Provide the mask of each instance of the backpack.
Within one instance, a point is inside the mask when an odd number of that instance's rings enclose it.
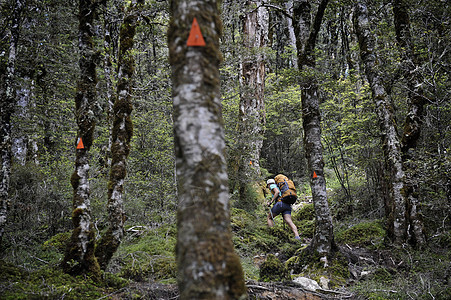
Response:
[[[294,185],[293,181],[288,179],[288,177],[282,174],[278,174],[274,179],[281,193],[282,194],[281,199],[284,203],[290,204],[294,204],[296,202],[297,198],[295,185]]]

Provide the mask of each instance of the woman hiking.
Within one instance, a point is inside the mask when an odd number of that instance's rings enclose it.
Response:
[[[281,200],[281,193],[274,179],[267,179],[267,186],[270,190],[273,196],[271,200],[268,201],[267,206],[270,206],[274,202],[275,202],[274,206],[270,210],[267,217],[267,222],[269,227],[274,227],[274,222],[273,218],[282,213],[283,220],[288,224],[290,228],[293,232],[296,240],[300,241],[301,240],[296,226],[293,222],[291,216],[291,212],[292,210],[291,205],[286,203]]]

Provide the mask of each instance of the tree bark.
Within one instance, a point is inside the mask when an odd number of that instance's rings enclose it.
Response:
[[[131,2],[121,27],[120,34],[119,60],[118,64],[119,68],[118,76],[117,93],[113,108],[113,114],[114,118],[112,132],[112,145],[111,149],[112,157],[110,176],[108,187],[108,204],[109,228],[96,247],[96,255],[101,269],[105,270],[109,262],[121,243],[124,233],[124,223],[126,218],[123,203],[124,183],[127,171],[127,158],[130,151],[130,143],[133,132],[133,127],[131,116],[133,107],[132,102],[132,97],[134,82],[134,75],[135,63],[133,54],[134,38],[138,21],[139,7],[144,1],[134,1]]]
[[[243,40],[244,54],[242,58],[241,67],[240,85],[241,89],[239,112],[239,117],[240,121],[239,128],[239,144],[241,156],[240,164],[238,173],[239,179],[239,189],[240,201],[245,201],[246,193],[247,184],[257,179],[260,174],[260,156],[263,143],[263,138],[266,120],[264,98],[265,76],[265,56],[263,51],[268,42],[269,22],[269,14],[267,8],[263,6],[261,0],[255,1],[246,1],[246,12],[243,22]]]
[[[391,192],[390,214],[389,219],[389,229],[393,231],[388,233],[396,244],[401,244],[405,242],[407,237],[406,210],[405,187],[405,174],[402,165],[400,142],[396,131],[395,122],[393,115],[391,102],[386,92],[382,82],[382,76],[378,71],[378,61],[375,52],[375,43],[372,35],[368,17],[368,11],[365,3],[361,2],[356,4],[354,11],[353,21],[360,48],[360,55],[364,65],[366,76],[371,87],[373,100],[375,104],[382,134],[382,140],[387,167],[390,174],[391,182],[390,192]]]
[[[71,178],[71,183],[74,191],[73,198],[73,205],[72,220],[74,229],[70,240],[67,246],[66,253],[62,264],[63,270],[67,273],[74,275],[79,275],[84,274],[90,276],[95,280],[100,280],[100,268],[94,253],[95,239],[94,228],[91,221],[90,198],[89,171],[90,166],[89,151],[93,143],[93,135],[96,123],[94,109],[96,102],[96,85],[97,81],[95,59],[95,52],[92,39],[93,36],[95,8],[96,3],[92,0],[79,0],[79,49],[80,53],[79,66],[81,71],[75,99],[76,109],[76,119],[78,126],[78,137],[82,139],[85,148],[76,150],[75,170]]]
[[[114,118],[113,108],[115,99],[114,98],[113,83],[114,79],[113,74],[113,58],[115,54],[113,51],[113,45],[111,27],[113,27],[112,14],[113,9],[109,10],[108,1],[106,1],[104,9],[104,53],[104,69],[106,89],[105,90],[106,94],[107,112],[107,119],[109,134],[108,146],[105,152],[105,167],[110,168],[111,164],[112,133],[113,129],[112,126]],[[110,5],[114,6],[117,4],[113,3]]]
[[[15,74],[16,54],[20,32],[21,14],[25,4],[20,0],[16,0],[13,7],[10,30],[10,40],[8,58],[5,73],[2,77],[3,86],[3,90],[0,94],[1,98],[0,113],[0,157],[1,161],[0,180],[0,247],[2,239],[5,225],[7,220],[9,205],[8,201],[11,170],[12,151],[11,149],[12,145],[11,128],[12,128],[11,119],[16,104],[15,81]]]
[[[404,0],[395,0],[393,4],[394,20],[396,36],[401,55],[402,62],[401,63],[408,90],[408,111],[404,125],[403,134],[401,142],[402,160],[406,175],[406,181],[405,196],[407,200],[407,221],[409,224],[409,232],[410,242],[415,245],[424,245],[426,241],[423,222],[419,210],[419,201],[417,196],[418,184],[415,178],[415,171],[417,168],[413,154],[415,153],[417,142],[421,133],[422,120],[424,112],[425,98],[423,95],[422,82],[418,73],[418,63],[415,55],[415,51],[410,32],[410,20],[407,5]]]
[[[228,184],[228,178],[226,170],[224,129],[221,108],[219,65],[221,58],[219,47],[219,39],[222,26],[218,9],[219,1],[212,1],[173,0],[171,4],[171,21],[168,34],[170,61],[172,69],[175,144],[178,188],[177,243],[176,251],[178,270],[178,282],[181,299],[238,299],[246,297],[246,289],[239,257],[235,253],[231,237]],[[202,47],[188,47],[186,44],[194,17],[198,21],[206,46]]]
[[[322,255],[326,256],[331,253],[334,246],[333,226],[327,199],[326,184],[324,174],[323,148],[321,142],[321,124],[318,89],[316,78],[311,74],[314,72],[315,62],[314,52],[316,41],[320,26],[328,0],[323,0],[320,4],[314,20],[313,24],[310,23],[310,4],[306,1],[301,1],[297,3],[294,9],[294,17],[295,31],[297,39],[298,59],[298,64],[299,70],[305,70],[306,75],[301,84],[302,92],[302,108],[304,135],[304,141],[305,153],[308,164],[312,194],[316,217],[315,232],[312,242],[313,249]]]

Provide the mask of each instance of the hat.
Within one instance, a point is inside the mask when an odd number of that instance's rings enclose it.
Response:
[[[266,185],[271,184],[275,184],[275,183],[274,179],[268,179],[266,183],[268,184]]]

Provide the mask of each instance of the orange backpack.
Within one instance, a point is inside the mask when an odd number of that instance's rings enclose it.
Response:
[[[282,174],[278,174],[274,179],[282,195],[280,200],[288,204],[293,204],[296,202],[297,198],[295,185],[294,185],[293,181],[288,179],[288,177]]]

